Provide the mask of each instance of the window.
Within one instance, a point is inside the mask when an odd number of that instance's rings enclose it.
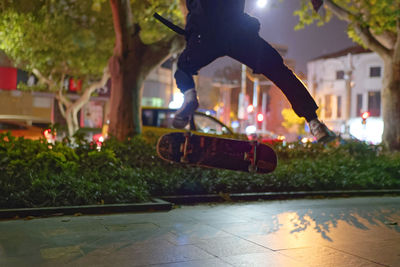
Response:
[[[341,96],[337,96],[337,115],[336,113],[337,118],[341,118],[342,116],[342,98]]]
[[[12,123],[4,122],[0,122],[0,130],[25,130],[28,128],[22,125]]]
[[[370,112],[370,116],[380,117],[381,99],[381,95],[379,91],[371,91],[369,92],[368,93],[368,111]]]
[[[142,109],[142,120],[143,126],[148,126],[164,128],[174,128],[172,123],[175,115],[175,110],[163,109]],[[216,134],[232,134],[231,130],[223,125],[223,124],[214,118],[200,113],[196,113],[194,117],[195,127],[196,125],[196,131],[205,133]],[[190,131],[190,125],[188,124],[185,129]]]
[[[357,94],[357,98],[356,111],[356,116],[361,116],[362,112],[363,104],[363,98],[362,94]]]
[[[343,70],[339,70],[341,71],[336,71],[336,80],[343,80],[345,76],[345,74]]]
[[[370,67],[370,72],[369,76],[372,77],[381,77],[381,67],[377,66],[373,66],[375,67]]]
[[[332,95],[325,95],[325,118],[331,118],[332,116]]]
[[[215,134],[228,134],[229,130],[220,123],[218,121],[214,120],[211,118],[201,114],[195,114],[194,119],[196,125],[197,131],[206,133]]]

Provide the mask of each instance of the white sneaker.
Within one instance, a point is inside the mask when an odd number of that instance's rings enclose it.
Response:
[[[328,143],[332,141],[337,137],[335,133],[333,131],[329,130],[327,126],[323,123],[318,120],[319,119],[315,119],[309,122],[310,131],[316,138],[319,143]]]
[[[190,118],[198,108],[199,104],[196,91],[195,89],[190,89],[184,93],[184,101],[181,107],[175,114],[175,116],[173,120],[173,127],[180,129],[182,129],[186,127],[186,126],[189,122]]]

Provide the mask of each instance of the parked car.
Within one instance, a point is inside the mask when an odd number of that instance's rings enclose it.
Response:
[[[27,139],[32,139],[36,140],[37,139],[44,138],[45,136],[45,131],[48,131],[48,129],[44,129],[36,126],[26,124],[26,123],[14,121],[4,120],[0,120],[0,133],[9,132],[11,132],[11,135],[17,137],[23,137]]]
[[[172,123],[176,109],[152,107],[142,107],[142,114],[143,136],[152,143],[156,142],[159,136],[171,132],[175,132],[179,131],[183,132],[189,130],[197,134],[203,135],[216,136],[227,138],[247,139],[246,135],[241,135],[233,132],[233,130],[219,120],[212,116],[202,112],[195,112],[194,117],[194,125],[189,125],[184,129],[179,129],[173,128]]]
[[[257,140],[258,142],[270,145],[281,144],[286,140],[285,136],[281,135],[278,135],[271,132],[266,132],[262,134],[253,134],[248,136],[249,140]]]
[[[234,133],[232,129],[214,117],[202,112],[195,112],[194,117],[194,125],[189,125],[184,129],[177,129],[172,126],[172,123],[176,109],[163,108],[157,107],[142,107],[142,135],[150,144],[155,144],[160,136],[172,132],[184,132],[189,130],[199,135],[218,136],[220,137],[247,140],[246,135]],[[101,133],[106,133],[108,129],[108,125],[104,125],[102,130],[100,129],[91,133],[92,139],[99,147],[106,137]]]

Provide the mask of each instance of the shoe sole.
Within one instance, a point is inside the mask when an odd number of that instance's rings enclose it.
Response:
[[[338,137],[335,135],[329,135],[322,137],[319,141],[318,139],[318,143],[321,143],[326,144],[331,142],[335,140]]]

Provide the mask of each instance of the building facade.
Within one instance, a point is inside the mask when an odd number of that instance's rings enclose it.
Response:
[[[310,91],[320,108],[318,111],[321,119],[334,131],[345,135],[350,134],[358,139],[374,143],[380,143],[382,139],[383,127],[383,123],[381,111],[381,96],[383,71],[383,61],[377,54],[358,46],[356,46],[331,54],[322,56],[311,61],[307,64],[308,76],[308,87]],[[363,114],[369,117],[365,120],[361,119]]]

